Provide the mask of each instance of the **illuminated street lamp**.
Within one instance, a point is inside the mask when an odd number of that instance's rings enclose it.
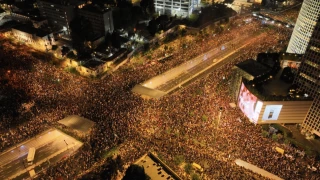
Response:
[[[218,130],[221,118],[223,109],[222,107],[219,107],[219,113],[217,123],[215,126],[214,135],[213,133],[214,137],[214,145],[216,142],[217,137],[218,131],[217,133]]]
[[[67,144],[66,140],[63,141],[66,143],[67,148],[68,150],[68,142]]]
[[[219,107],[219,112],[217,126],[217,130],[219,127],[219,126],[222,114],[223,108],[221,107]]]

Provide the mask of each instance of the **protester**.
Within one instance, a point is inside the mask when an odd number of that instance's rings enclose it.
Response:
[[[240,122],[238,118],[244,116],[239,110],[229,107],[229,103],[237,101],[231,98],[227,89],[230,85],[230,75],[234,65],[247,59],[256,57],[258,53],[268,51],[279,52],[287,44],[291,30],[283,27],[272,28],[263,26],[257,20],[250,23],[243,22],[243,18],[238,18],[229,26],[230,30],[226,30],[215,36],[201,34],[194,40],[198,43],[188,42],[186,50],[180,46],[176,46],[171,60],[148,67],[144,64],[136,65],[126,65],[118,71],[102,80],[89,79],[71,74],[40,59],[35,58],[32,51],[26,51],[24,46],[14,46],[7,42],[2,42],[0,62],[8,65],[0,67],[0,72],[5,75],[0,77],[4,85],[0,87],[0,93],[8,89],[17,95],[15,101],[6,101],[8,106],[12,103],[21,103],[18,116],[14,116],[16,109],[7,109],[0,123],[0,151],[28,139],[53,126],[57,126],[57,121],[69,115],[78,115],[94,121],[96,125],[88,138],[83,138],[84,146],[74,155],[50,167],[39,175],[39,179],[56,179],[60,177],[67,179],[80,178],[83,173],[100,161],[106,151],[116,146],[120,147],[118,153],[126,164],[131,164],[148,151],[154,151],[162,155],[166,161],[182,178],[185,171],[172,162],[177,155],[184,155],[186,162],[200,163],[205,160],[208,164],[204,172],[208,179],[252,179],[254,174],[235,165],[234,160],[240,158],[279,176],[286,179],[317,179],[316,174],[311,173],[306,165],[320,166],[315,164],[314,159],[307,157],[301,157],[295,153],[295,148],[280,145],[267,138],[262,138],[260,128],[244,120]],[[200,54],[223,44],[244,34],[260,33],[265,33],[264,37],[242,49],[242,53],[230,62],[180,91],[157,100],[145,100],[131,92],[133,86],[174,67]],[[273,150],[273,146],[281,146],[288,153],[294,156],[295,160],[290,160]],[[223,107],[221,122],[217,124],[219,107]],[[29,104],[29,110],[22,106],[23,102]],[[99,168],[93,168],[92,171],[99,171]],[[31,66],[20,66],[25,63]],[[279,45],[280,41],[286,42]]]

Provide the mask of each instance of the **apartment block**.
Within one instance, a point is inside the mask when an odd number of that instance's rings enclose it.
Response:
[[[77,5],[77,1],[57,0],[38,0],[37,2],[39,10],[40,10],[40,14],[47,19],[49,23],[53,28],[55,30],[59,30],[64,31],[66,35],[70,35],[70,29],[69,25],[70,23],[73,19],[75,15],[75,6]]]
[[[113,22],[112,10],[111,9],[103,8],[97,7],[99,6],[89,4],[82,7],[82,6],[78,9],[77,14],[79,16],[81,16],[87,19],[91,23],[94,33],[102,35],[104,35],[109,32],[110,33],[112,33],[114,29]]]

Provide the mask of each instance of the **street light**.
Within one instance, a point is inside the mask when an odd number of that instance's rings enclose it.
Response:
[[[217,126],[217,130],[219,127],[220,122],[223,109],[222,107],[219,107],[219,112]]]
[[[66,143],[67,147],[68,150],[68,142],[67,144],[66,140],[63,141]]]
[[[217,138],[217,134],[219,133],[217,133],[219,126],[220,121],[221,119],[223,108],[221,107],[219,107],[219,113],[217,123],[215,126],[214,137],[214,143],[215,145]]]

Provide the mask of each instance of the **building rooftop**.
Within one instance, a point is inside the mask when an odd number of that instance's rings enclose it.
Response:
[[[93,59],[90,59],[86,61],[83,63],[83,66],[90,69],[94,69],[99,66],[105,63],[105,61],[99,60],[101,61]]]
[[[248,60],[242,62],[235,65],[237,67],[241,69],[254,77],[258,77],[267,73],[271,71],[271,68],[268,67],[252,59],[248,59]]]
[[[180,180],[181,178],[177,176],[175,172],[174,172],[165,164],[158,158],[152,153],[148,153],[148,154],[144,156],[135,163],[136,164],[141,166],[144,167],[145,172],[151,179],[158,180]]]
[[[286,53],[280,53],[279,59],[282,60],[288,60],[297,61],[301,61],[302,55],[300,54]]]
[[[281,74],[282,72],[282,68],[276,75],[276,76],[271,79],[271,80],[267,82],[262,84],[262,85],[264,92],[265,95],[283,96],[287,96],[288,95],[288,91],[289,89],[292,85],[292,83],[288,83],[280,79]]]
[[[279,64],[279,53],[259,53],[257,56],[257,62],[259,62],[266,66],[271,67],[271,68],[275,66],[278,62]]]
[[[297,97],[291,97],[288,90],[292,87],[292,83],[286,82],[280,78],[283,71],[282,69],[276,71],[272,71],[273,68],[266,66],[266,65],[251,59],[242,62],[235,65],[235,66],[254,77],[254,79],[246,79],[245,76],[242,78],[244,83],[247,84],[246,86],[252,93],[256,95],[259,99],[268,101],[273,100],[310,100],[310,98],[301,96]]]
[[[90,129],[94,126],[95,123],[92,121],[83,117],[81,117],[77,115],[72,115],[67,117],[66,117],[63,119],[58,121],[58,123],[62,124],[75,130],[79,131],[83,133],[88,133]]]

